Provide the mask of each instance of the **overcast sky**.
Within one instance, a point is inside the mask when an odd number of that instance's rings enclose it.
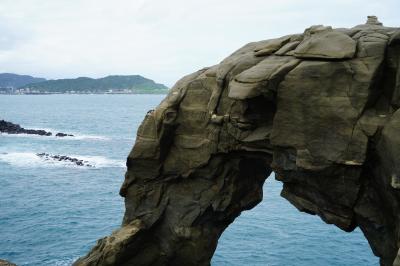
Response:
[[[310,25],[321,24],[337,27],[350,27],[366,22],[366,15],[377,15],[386,26],[400,26],[400,0],[369,1],[365,0],[337,0],[333,1],[301,0],[204,0],[198,1],[182,0],[0,0],[0,72],[8,72],[31,75],[48,78],[62,78],[83,76],[100,77],[112,74],[139,74],[170,86],[180,77],[203,67],[216,64],[232,52],[248,42],[271,38],[293,33],[301,32]]]

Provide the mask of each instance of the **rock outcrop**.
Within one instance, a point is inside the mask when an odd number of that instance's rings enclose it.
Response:
[[[262,185],[272,171],[284,185],[281,195],[301,211],[320,216],[323,221],[349,232],[360,226],[375,255],[380,257],[382,265],[400,265],[400,222],[400,28],[385,27],[374,17],[369,17],[366,24],[347,29],[336,29],[319,25],[310,27],[303,33],[248,44],[236,51],[217,65],[200,70],[179,80],[156,109],[148,113],[138,130],[136,142],[127,160],[127,172],[120,193],[125,199],[126,210],[121,229],[100,240],[88,254],[73,265],[208,265],[223,231],[244,210],[249,210],[262,200]]]
[[[54,133],[50,132],[44,130],[30,129],[26,129],[17,124],[12,123],[4,120],[0,120],[0,133],[15,134],[26,134],[35,135],[48,136],[52,136],[53,134]],[[75,136],[73,135],[60,132],[55,134],[56,137],[58,137]]]
[[[0,259],[0,266],[17,266],[17,265],[8,261]]]
[[[94,167],[94,165],[90,164],[88,161],[64,155],[53,155],[46,153],[38,153],[35,155],[45,160],[46,161],[55,161],[72,163],[73,164],[79,166]]]

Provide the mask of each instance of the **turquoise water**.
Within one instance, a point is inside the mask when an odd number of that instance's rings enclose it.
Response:
[[[76,137],[62,138],[22,135],[16,136],[1,134],[0,140],[0,257],[22,265],[67,265],[87,252],[97,239],[109,234],[120,225],[124,211],[123,200],[117,193],[123,180],[125,159],[133,144],[137,128],[147,110],[154,108],[164,96],[158,95],[63,95],[25,96],[0,96],[0,118],[20,124],[24,127],[46,129],[55,132],[73,133]],[[343,232],[331,225],[324,224],[318,217],[301,213],[279,196],[281,185],[270,177],[264,187],[264,201],[252,210],[243,213],[225,232],[221,238],[212,262],[214,266],[233,265],[351,265],[378,265],[378,260],[371,252],[367,242],[359,230],[349,234]],[[97,167],[91,168],[79,167],[66,163],[53,163],[36,158],[35,154],[42,152],[72,156],[86,160]]]

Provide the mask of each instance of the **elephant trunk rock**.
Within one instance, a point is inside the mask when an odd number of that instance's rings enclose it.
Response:
[[[375,255],[380,257],[382,265],[400,265],[398,257],[400,220],[400,91],[400,32],[399,28],[383,27],[376,17],[370,16],[366,24],[347,29],[336,29],[320,25],[310,27],[302,33],[247,44],[216,65],[198,71],[179,80],[156,109],[148,113],[138,130],[136,142],[127,160],[127,172],[120,193],[125,199],[126,210],[121,229],[100,240],[88,255],[79,259],[74,265],[209,265],[219,237],[241,212],[252,208],[262,200],[262,186],[267,176],[274,170],[277,179],[283,182],[282,196],[301,211],[320,216],[323,221],[349,232],[360,226]]]

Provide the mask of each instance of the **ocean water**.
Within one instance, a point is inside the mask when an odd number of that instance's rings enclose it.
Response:
[[[20,265],[70,265],[74,260],[88,252],[97,239],[109,234],[120,225],[124,210],[123,199],[117,194],[123,181],[125,159],[133,144],[137,128],[147,111],[155,107],[165,97],[161,95],[52,95],[34,96],[24,95],[20,96],[0,96],[0,118],[20,124],[26,128],[38,128],[58,132],[73,133],[75,137],[58,138],[37,136],[0,134],[0,258],[9,260]],[[378,260],[372,253],[366,240],[358,229],[351,233],[346,233],[331,225],[326,225],[317,217],[299,212],[279,195],[282,185],[271,177],[265,182],[263,202],[253,209],[245,212],[223,233],[212,261],[213,266],[236,265],[298,265],[302,266],[317,265],[378,265]],[[51,162],[39,158],[34,154],[43,152],[70,156],[85,160],[96,167],[80,167],[64,162]]]

